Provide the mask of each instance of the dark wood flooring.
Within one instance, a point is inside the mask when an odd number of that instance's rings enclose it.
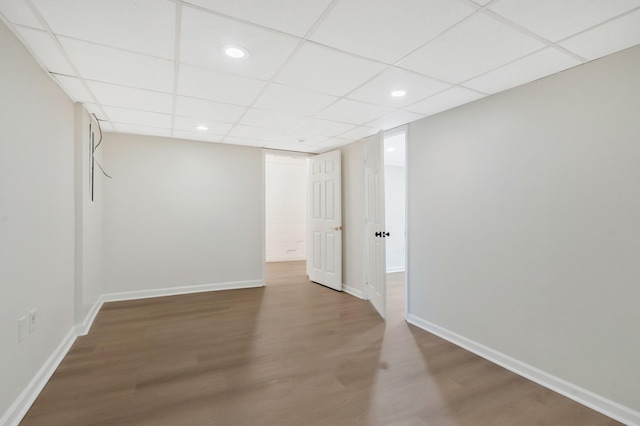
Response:
[[[269,263],[267,288],[211,292],[104,304],[89,334],[77,340],[24,419],[21,425],[431,425],[611,425],[619,423],[512,373],[403,321],[404,295],[402,274],[389,274],[390,293],[387,322],[382,321],[369,303],[307,281],[302,262]]]

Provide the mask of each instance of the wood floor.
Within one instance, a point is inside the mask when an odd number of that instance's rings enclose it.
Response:
[[[362,425],[611,425],[619,423],[497,366],[403,321],[403,274],[390,274],[389,320],[383,322],[368,302],[308,282],[301,262],[269,264],[267,288],[223,291],[104,304],[89,335],[78,339],[21,424],[26,425]]]

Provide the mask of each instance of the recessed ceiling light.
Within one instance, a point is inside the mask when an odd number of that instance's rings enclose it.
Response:
[[[248,54],[247,50],[241,47],[237,46],[226,46],[224,49],[225,54],[230,58],[239,59],[245,58]]]
[[[394,97],[401,97],[406,95],[406,91],[404,90],[395,90],[391,92],[391,96]]]
[[[196,129],[199,130],[204,131],[208,130],[208,127],[204,125],[200,125],[196,126]]]

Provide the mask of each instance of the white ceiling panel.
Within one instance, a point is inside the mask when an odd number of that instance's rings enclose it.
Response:
[[[188,65],[181,65],[179,73],[179,77],[178,94],[198,98],[203,98],[220,102],[247,106],[251,104],[262,90],[266,84],[265,82],[253,79],[226,74]]]
[[[173,62],[171,61],[128,52],[72,39],[61,37],[60,41],[67,52],[71,60],[78,69],[82,77],[89,79],[127,86],[170,93],[173,89]]]
[[[180,54],[180,60],[186,63],[198,65],[216,70],[258,79],[269,80],[283,64],[298,44],[298,39],[209,13],[188,7],[184,7],[182,17],[182,28]],[[249,52],[248,56],[242,59],[234,59],[227,56],[224,52],[224,48],[229,45],[240,46]]]
[[[328,139],[328,137],[314,134],[303,132],[290,131],[292,132],[286,132],[276,139],[276,141],[285,145],[292,146],[305,146],[316,145],[321,143]]]
[[[260,127],[274,128],[284,130],[289,130],[303,121],[305,117],[289,114],[281,113],[265,110],[250,108],[239,122],[241,124]]]
[[[330,120],[351,123],[356,125],[360,125],[383,116],[394,111],[391,108],[367,104],[347,99],[342,99],[319,113],[314,117]]]
[[[192,98],[180,96],[176,97],[176,115],[180,116],[196,118],[205,118],[223,122],[228,122],[232,123],[237,121],[242,115],[246,111],[245,107]]]
[[[175,7],[175,3],[167,0],[54,0],[32,0],[55,34],[61,35],[154,56],[170,59],[174,59]]]
[[[396,68],[392,68],[385,71],[363,86],[350,93],[347,97],[352,99],[389,107],[400,108],[418,101],[445,89],[452,85],[419,75],[415,73]],[[395,90],[402,90],[406,91],[406,95],[401,97],[392,97],[391,92]]]
[[[395,111],[376,120],[366,123],[366,126],[369,127],[384,130],[388,130],[408,123],[414,121],[418,120],[424,117],[424,115],[419,114],[407,111]]]
[[[453,28],[442,36],[429,43],[398,63],[398,66],[440,79],[457,83],[461,82],[519,58],[543,47],[544,43],[517,31],[511,27],[484,14],[479,13]]]
[[[352,141],[348,140],[339,138],[331,138],[315,146],[328,150],[335,148],[341,147],[349,144]]]
[[[116,132],[121,133],[143,135],[150,136],[171,137],[171,130],[153,127],[149,127],[137,125],[120,123],[113,123]]]
[[[116,123],[131,124],[152,127],[171,129],[171,125],[172,119],[171,115],[122,108],[102,105],[102,108],[111,120]]]
[[[105,105],[168,114],[172,114],[173,102],[173,96],[169,94],[146,90],[132,88],[105,83],[99,82],[88,81],[87,84],[99,103]]]
[[[392,64],[423,44],[435,37],[476,10],[473,6],[459,1],[441,0],[342,0],[337,2],[310,36],[311,40],[349,52],[379,60],[388,64]]]
[[[472,0],[476,3],[483,6],[486,5],[492,1],[493,0]]]
[[[91,114],[95,114],[95,115],[100,121],[109,122],[108,118],[103,111],[100,105],[92,103],[86,102],[87,103],[83,103],[83,105],[87,111]],[[102,122],[101,125],[102,127]]]
[[[592,60],[638,44],[640,44],[640,9],[626,15],[568,39],[560,44],[560,45],[581,56],[587,59]]]
[[[360,126],[353,129],[337,136],[341,137],[340,138],[352,141],[356,141],[372,135],[378,132],[380,129],[363,126]]]
[[[254,106],[260,108],[297,115],[309,116],[314,114],[339,98],[336,97],[278,84],[273,83],[268,86],[255,103]]]
[[[460,87],[454,87],[408,107],[406,109],[428,116],[453,108],[460,105],[465,104],[484,97],[485,96],[477,92]]]
[[[17,27],[18,32],[34,55],[46,68],[50,72],[68,75],[75,75],[75,71],[71,66],[56,42],[49,33],[39,30],[26,27]]]
[[[640,0],[538,0],[534,1],[528,0],[500,0],[488,7],[493,11],[551,41],[556,42],[637,7],[640,6]]]
[[[87,102],[94,103],[96,101],[89,91],[86,88],[81,79],[64,75],[52,74],[52,77],[63,87],[65,91],[71,98],[74,102],[78,102],[82,103]]]
[[[262,140],[257,140],[246,138],[239,138],[227,136],[221,141],[226,144],[238,145],[258,147],[263,147],[270,142]]]
[[[385,65],[372,61],[345,54],[329,48],[306,42],[287,63],[283,69],[275,77],[274,81],[288,85],[334,95],[341,96],[352,90],[385,69]]]
[[[314,118],[309,118],[294,129],[295,132],[308,133],[330,137],[343,133],[354,128],[353,125],[327,120],[323,120]]]
[[[2,13],[9,22],[16,24],[23,25],[44,30],[45,29],[38,18],[34,14],[30,7],[22,0],[0,0],[0,13]]]
[[[483,75],[462,83],[465,86],[486,93],[495,93],[533,81],[567,69],[580,64],[579,60],[557,49],[551,47],[543,49],[519,60]]]
[[[257,140],[261,140],[270,141],[275,139],[283,133],[282,130],[270,128],[249,126],[237,124],[231,130],[227,136],[238,138],[245,138]]]
[[[298,36],[304,36],[332,1],[330,0],[262,0],[258,1],[248,0],[190,0],[188,2],[220,13],[281,31]]]
[[[177,130],[172,131],[172,137],[181,139],[220,143],[224,137],[219,135],[212,134],[199,132],[192,132]]]
[[[233,125],[231,123],[219,122],[212,119],[203,119],[183,117],[174,117],[173,127],[174,131],[181,131],[202,134],[214,135],[222,137],[227,134]],[[196,128],[199,126],[206,126],[206,130],[200,130]]]

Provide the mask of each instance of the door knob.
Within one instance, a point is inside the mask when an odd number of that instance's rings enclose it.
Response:
[[[342,226],[336,226],[332,228],[332,229],[336,231],[340,231],[342,230]]]

